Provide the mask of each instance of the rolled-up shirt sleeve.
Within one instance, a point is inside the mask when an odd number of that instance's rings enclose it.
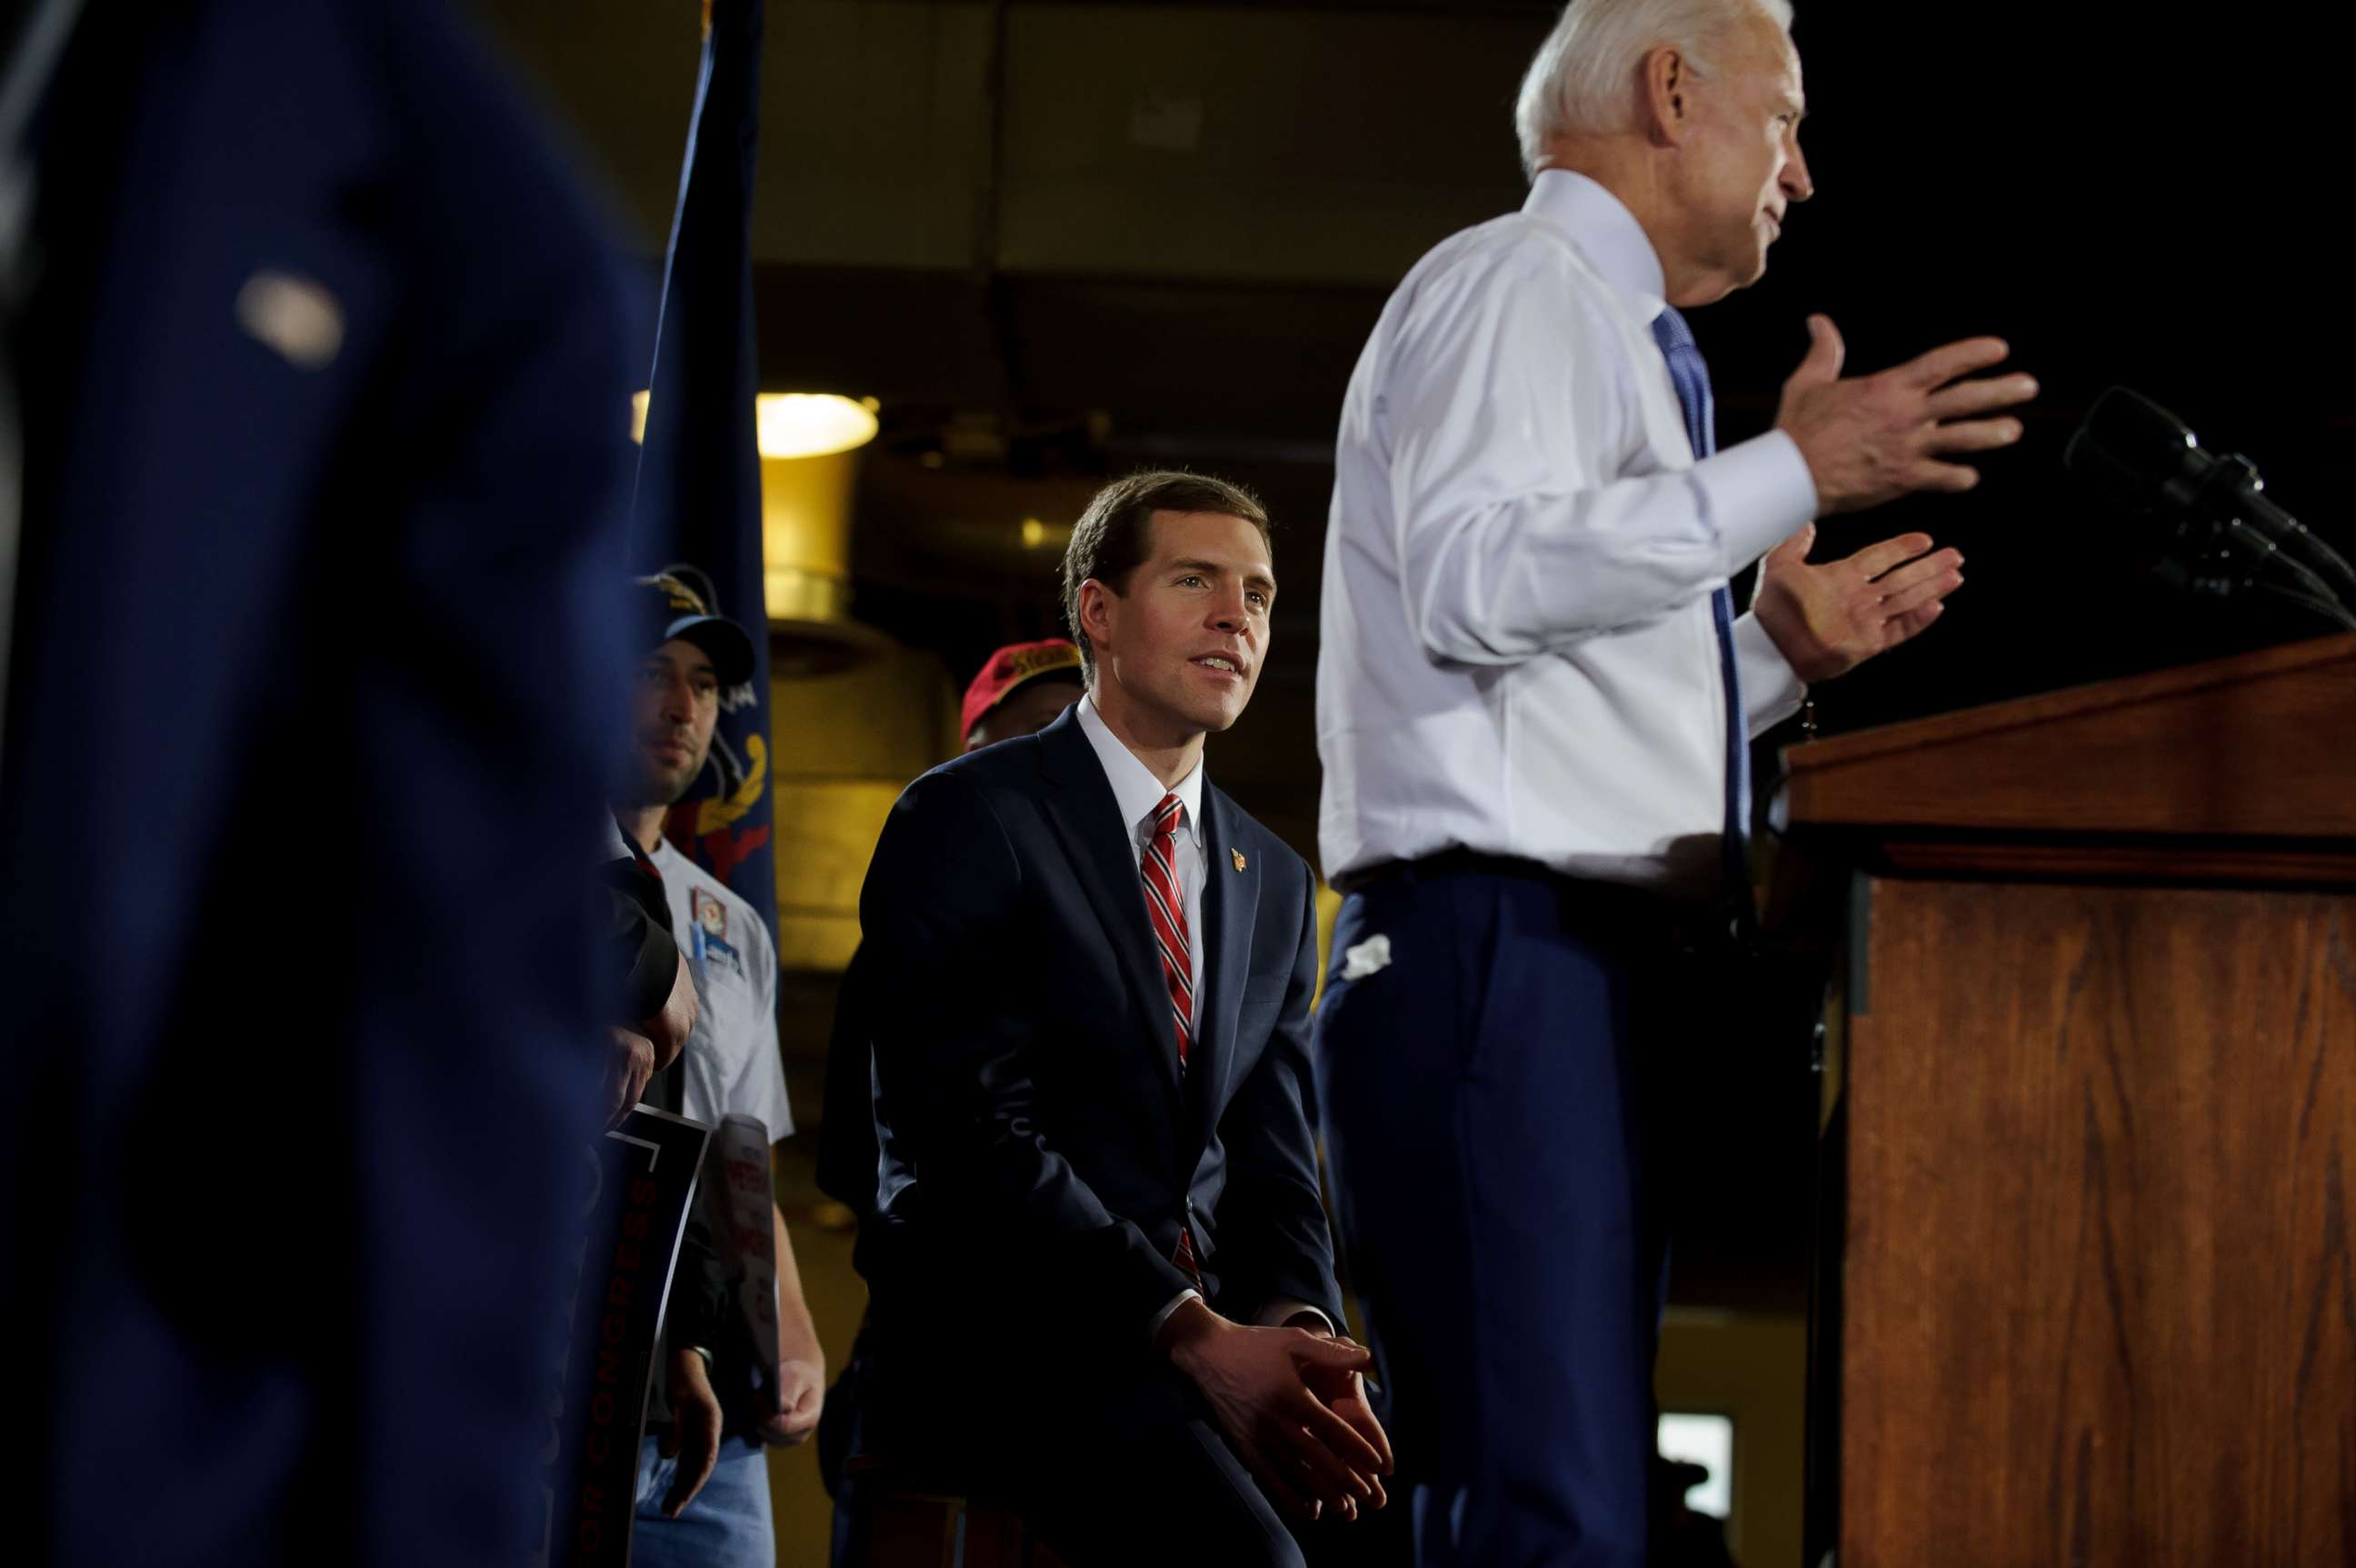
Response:
[[[1686,467],[1618,478],[1644,448],[1639,394],[1625,338],[1579,292],[1552,244],[1536,239],[1438,273],[1409,303],[1381,390],[1391,435],[1390,495],[1408,618],[1429,658],[1469,664],[1511,665],[1660,615],[1707,593],[1812,520],[1817,500],[1808,468],[1790,437],[1774,431]]]

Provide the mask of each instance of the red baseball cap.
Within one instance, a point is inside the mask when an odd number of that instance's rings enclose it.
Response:
[[[960,739],[969,736],[975,725],[1015,689],[1041,676],[1064,671],[1080,672],[1084,666],[1076,644],[1058,638],[1002,647],[988,659],[965,693],[961,713]]]

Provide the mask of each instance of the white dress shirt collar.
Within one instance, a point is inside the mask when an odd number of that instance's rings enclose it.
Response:
[[[1182,801],[1181,834],[1193,834],[1197,827],[1204,775],[1201,760],[1169,790],[1109,728],[1097,710],[1091,693],[1078,704],[1076,720],[1097,754],[1133,840],[1140,840],[1141,825],[1156,811],[1166,794],[1176,793]]]
[[[1611,190],[1587,176],[1561,168],[1540,171],[1523,207],[1525,215],[1561,231],[1624,304],[1634,319],[1648,326],[1666,307],[1665,275],[1656,250],[1633,213]]]

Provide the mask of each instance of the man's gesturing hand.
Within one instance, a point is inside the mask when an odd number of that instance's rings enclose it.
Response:
[[[1806,559],[1817,533],[1812,523],[1763,557],[1753,609],[1761,625],[1802,680],[1812,683],[1830,679],[1920,633],[1941,614],[1944,598],[1962,584],[1962,554],[1952,548],[1930,553],[1933,541],[1924,533],[1908,534],[1873,544],[1843,560],[1815,564]]]
[[[1980,338],[1951,343],[1877,375],[1841,380],[1846,348],[1831,319],[1810,316],[1811,349],[1783,387],[1776,424],[1798,445],[1816,487],[1820,514],[1864,510],[1919,490],[1965,491],[1978,482],[1976,469],[1945,458],[2006,447],[2019,439],[2021,424],[2012,417],[1985,417],[2035,397],[2038,384],[2029,375],[1974,376],[2005,360],[2010,349],[2000,338]]]
[[[1238,1454],[1279,1505],[1303,1520],[1315,1520],[1325,1504],[1354,1519],[1361,1498],[1374,1504],[1380,1495],[1379,1476],[1391,1469],[1387,1440],[1379,1448],[1318,1394],[1314,1385],[1359,1371],[1371,1359],[1364,1348],[1296,1329],[1247,1327],[1220,1317],[1194,1299],[1173,1313],[1162,1336],[1175,1366],[1197,1384]]]

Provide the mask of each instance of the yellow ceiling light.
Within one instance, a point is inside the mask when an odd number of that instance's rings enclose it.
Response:
[[[875,402],[829,393],[761,393],[756,402],[756,420],[760,456],[768,459],[821,456],[851,451],[872,441],[879,431]]]
[[[756,398],[756,423],[759,455],[773,459],[829,456],[852,450],[872,441],[877,433],[880,403],[873,396],[855,400],[831,393],[762,393]],[[642,390],[632,394],[631,439],[642,445],[649,394]]]

